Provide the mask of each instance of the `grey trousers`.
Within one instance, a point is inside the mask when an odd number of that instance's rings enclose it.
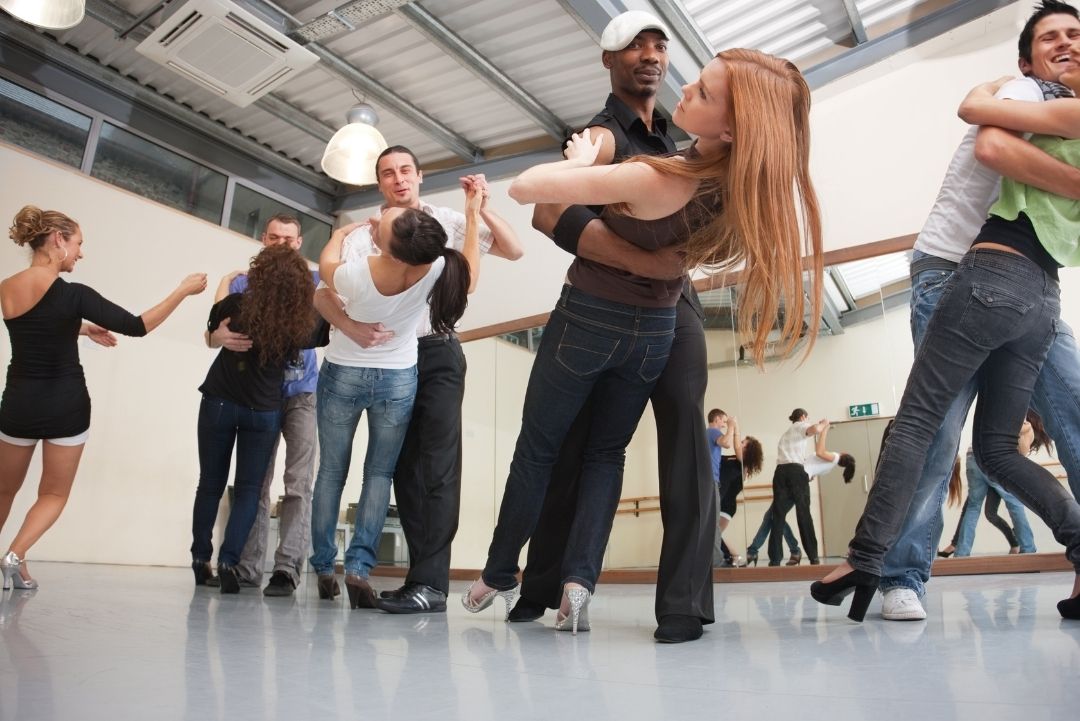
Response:
[[[282,409],[281,434],[286,446],[284,478],[285,495],[279,511],[279,540],[275,554],[274,571],[284,571],[298,586],[304,562],[310,550],[310,520],[316,446],[316,405],[314,393],[303,393],[284,400]],[[277,445],[276,443],[263,483],[257,515],[244,547],[237,569],[240,578],[257,583],[261,582],[268,539],[270,508],[270,490],[274,476]]]

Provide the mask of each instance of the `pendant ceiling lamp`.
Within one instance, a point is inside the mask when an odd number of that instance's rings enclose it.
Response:
[[[85,0],[0,0],[0,8],[16,18],[22,21],[40,28],[61,30],[73,27],[82,21],[85,11]]]
[[[359,104],[350,109],[347,114],[348,124],[336,132],[328,144],[321,162],[321,167],[328,176],[344,183],[355,185],[371,185],[376,183],[375,163],[380,153],[388,147],[387,143],[380,132],[374,127],[378,120],[374,109],[368,104]]]

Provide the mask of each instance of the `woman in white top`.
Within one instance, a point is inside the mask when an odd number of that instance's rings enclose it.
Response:
[[[361,224],[352,224],[335,231],[319,258],[322,281],[344,299],[346,313],[355,320],[380,323],[394,334],[389,342],[372,348],[363,348],[340,333],[335,333],[327,349],[317,388],[317,419],[320,459],[312,500],[312,564],[318,574],[319,598],[331,599],[340,592],[334,573],[337,550],[335,535],[343,489],[349,470],[353,440],[362,412],[368,411],[368,439],[362,490],[357,511],[354,534],[345,553],[345,581],[352,607],[374,608],[375,597],[367,578],[376,561],[376,551],[389,504],[392,476],[410,420],[417,386],[417,327],[428,313],[435,332],[450,332],[464,312],[475,269],[467,259],[478,259],[478,227],[481,193],[475,190],[467,197],[465,255],[447,246],[446,232],[436,219],[417,209],[388,208],[372,226],[372,238],[379,253],[347,264],[340,261],[342,241]]]
[[[817,477],[839,466],[844,468],[843,477],[845,483],[850,483],[854,476],[856,465],[854,457],[847,453],[841,452],[831,452],[826,449],[826,439],[831,423],[827,420],[823,420],[820,425],[821,429],[817,436],[815,447],[815,454],[805,459],[803,466],[809,478]]]

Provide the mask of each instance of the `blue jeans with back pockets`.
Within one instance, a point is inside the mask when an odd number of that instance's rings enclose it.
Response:
[[[317,392],[317,422],[320,456],[312,500],[312,565],[318,575],[333,575],[337,553],[336,531],[340,510],[341,497],[350,468],[353,441],[362,413],[368,412],[368,439],[363,471],[363,483],[356,515],[354,533],[345,552],[345,573],[366,578],[377,562],[377,551],[389,504],[392,478],[410,421],[417,385],[417,366],[400,369],[385,369],[346,366],[324,361],[320,371]]]
[[[545,329],[528,381],[521,427],[482,580],[491,587],[504,590],[516,586],[519,553],[536,526],[552,470],[570,426],[591,393],[594,417],[584,451],[576,512],[567,544],[575,561],[562,567],[563,581],[573,581],[594,590],[617,506],[627,446],[669,356],[674,336],[675,308],[647,308],[609,301],[566,285]]]

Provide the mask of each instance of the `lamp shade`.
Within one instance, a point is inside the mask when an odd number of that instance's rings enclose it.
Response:
[[[61,30],[73,27],[82,21],[85,11],[85,0],[0,0],[0,8],[21,21],[41,28]]]
[[[380,153],[389,146],[379,131],[374,127],[377,117],[370,106],[360,105],[351,109],[348,114],[348,124],[336,132],[326,147],[321,163],[322,170],[329,176],[341,182],[353,185],[371,185],[377,182],[375,163]]]

